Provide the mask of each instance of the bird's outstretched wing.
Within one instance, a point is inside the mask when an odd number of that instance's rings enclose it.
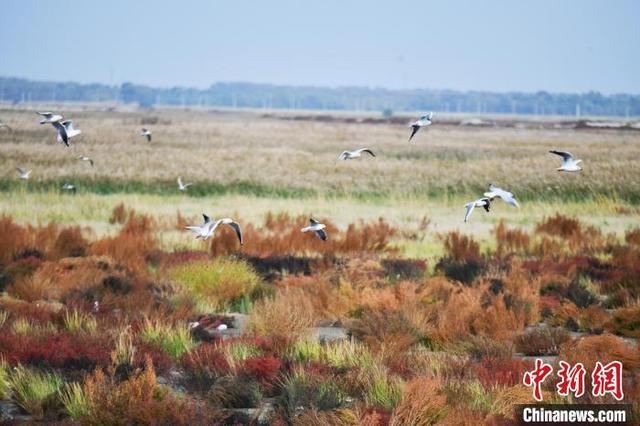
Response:
[[[467,222],[475,207],[475,202],[472,202],[465,205],[465,213],[464,222]]]
[[[415,124],[411,126],[412,128],[412,132],[410,136],[409,141],[411,141],[415,134],[419,131],[420,127],[420,126]]]
[[[566,161],[573,158],[572,154],[568,152],[564,151],[550,150],[549,152],[560,156]]]
[[[55,122],[53,123],[52,123],[57,130],[58,131],[57,138],[59,141],[63,143],[68,147],[70,146],[69,144],[68,135],[66,127],[59,122]]]
[[[240,245],[243,245],[243,235],[240,227],[238,223],[234,221],[230,221],[232,222],[226,222],[227,225],[234,229],[238,238]]]
[[[210,217],[203,213],[202,215],[204,220],[204,224],[207,224],[211,222],[211,221]]]
[[[322,241],[326,241],[327,239],[327,235],[325,230],[324,229],[320,229],[320,230],[315,231],[316,234]]]
[[[16,169],[19,173],[23,175],[27,173],[27,170],[23,168],[19,167],[16,167]]]
[[[376,156],[371,149],[367,148],[365,148],[358,150],[361,152],[365,152],[369,154],[374,157]]]

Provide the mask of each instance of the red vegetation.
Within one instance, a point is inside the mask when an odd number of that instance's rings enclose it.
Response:
[[[280,360],[271,355],[267,355],[265,356],[261,356],[249,358],[245,361],[242,369],[243,373],[259,382],[266,391],[272,391],[275,385],[282,365]]]
[[[486,388],[497,385],[506,386],[512,386],[521,383],[524,372],[531,369],[533,364],[530,362],[519,359],[505,358],[485,358],[479,362],[472,364],[472,370],[475,375]]]
[[[91,370],[98,366],[107,366],[110,362],[111,343],[110,339],[95,335],[81,335],[64,332],[57,332],[41,336],[18,335],[11,333],[0,333],[0,353],[10,364],[25,364],[53,368],[62,368],[72,370]]]

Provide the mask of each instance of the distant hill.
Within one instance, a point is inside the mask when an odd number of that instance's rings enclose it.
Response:
[[[158,105],[183,106],[308,109],[380,111],[390,116],[394,112],[432,110],[446,112],[588,116],[606,116],[635,117],[640,116],[640,95],[618,94],[605,96],[597,92],[578,94],[539,92],[535,93],[510,92],[506,93],[421,89],[395,90],[381,88],[349,87],[332,88],[307,86],[282,86],[266,84],[240,83],[216,83],[206,89],[177,87],[167,88],[156,88],[127,82],[117,86],[63,82],[34,81],[20,78],[0,77],[0,101],[17,103],[59,101],[136,103],[146,108]]]

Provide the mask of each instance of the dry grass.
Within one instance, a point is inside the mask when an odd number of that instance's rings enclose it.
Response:
[[[241,182],[276,188],[303,188],[329,191],[354,189],[359,192],[388,191],[431,193],[440,190],[474,192],[491,182],[506,185],[516,194],[558,194],[582,191],[640,195],[640,171],[634,166],[640,159],[640,135],[629,133],[565,130],[486,129],[445,126],[433,126],[422,140],[413,144],[406,144],[407,130],[404,125],[385,125],[306,122],[254,117],[247,127],[247,115],[173,111],[153,111],[160,120],[154,127],[154,142],[148,145],[138,135],[144,113],[118,113],[78,112],[70,114],[83,133],[71,149],[65,150],[55,145],[54,133],[49,126],[39,126],[34,112],[6,111],[3,116],[17,131],[0,133],[0,154],[10,166],[26,166],[34,169],[33,180],[59,180],[73,175],[81,182],[90,179],[113,178],[123,181],[136,180],[146,182],[157,180],[172,182],[179,176],[198,183],[210,181],[226,184]],[[556,148],[572,151],[585,161],[585,169],[581,176],[561,175],[555,171],[557,160],[546,151]],[[373,161],[335,162],[336,155],[348,147],[371,146],[379,156]],[[96,159],[96,166],[92,168],[74,158],[81,153]],[[507,168],[505,164],[524,159],[529,167]],[[12,167],[2,170],[1,178],[15,178]],[[252,167],[237,167],[238,158],[242,158]],[[475,182],[467,176],[480,176],[483,182]],[[619,155],[606,155],[614,148]],[[139,158],[145,158],[144,167],[140,167]],[[212,156],[216,166],[210,167]]]
[[[275,297],[262,300],[256,303],[251,314],[249,326],[250,330],[256,335],[264,337],[287,337],[294,340],[302,337],[315,322],[317,318],[311,303],[302,291],[289,288],[277,293]]]

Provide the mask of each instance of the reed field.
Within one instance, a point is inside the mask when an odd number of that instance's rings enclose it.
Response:
[[[563,122],[511,119],[510,125],[466,128],[448,116],[407,143],[410,130],[402,118],[385,121],[361,115],[219,111],[76,111],[64,112],[83,132],[69,149],[57,143],[51,125],[40,126],[34,111],[0,110],[0,117],[12,130],[0,129],[0,395],[2,420],[91,424],[463,425],[515,423],[517,405],[536,402],[522,377],[542,357],[555,371],[541,386],[544,403],[628,403],[631,423],[640,420],[640,166],[640,132],[629,130],[582,130],[565,128]],[[590,375],[597,362],[622,361],[623,399],[593,396]],[[581,362],[588,370],[584,397],[557,395],[559,361]],[[246,242],[241,246],[232,230],[222,225],[210,241],[195,240],[183,227],[201,222],[201,213],[238,220]],[[522,205],[518,210],[496,199],[489,214],[478,208],[464,224],[464,204],[481,196],[490,182],[514,193]],[[549,149],[568,150],[585,162],[583,172],[563,175],[555,170],[561,162]],[[327,225],[328,241],[299,232],[311,215]],[[367,146],[377,157],[337,162],[341,151]],[[34,169],[30,180],[19,181],[14,167]],[[178,176],[195,184],[182,194],[175,183]],[[77,185],[77,194],[65,193],[59,188],[65,181]],[[142,126],[154,132],[151,144],[138,135]],[[95,159],[95,167],[75,159],[81,154]]]

